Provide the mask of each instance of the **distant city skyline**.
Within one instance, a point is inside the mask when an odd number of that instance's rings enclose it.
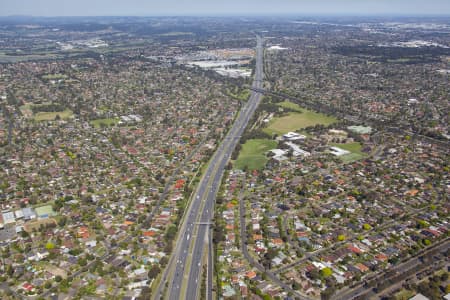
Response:
[[[174,0],[157,1],[149,0],[129,0],[125,1],[113,0],[79,0],[75,1],[55,0],[0,0],[0,16],[19,15],[42,16],[146,16],[217,15],[283,15],[287,14],[294,15],[354,15],[450,15],[450,0],[444,0],[320,0],[231,0],[224,1],[204,0],[192,0],[188,1]]]

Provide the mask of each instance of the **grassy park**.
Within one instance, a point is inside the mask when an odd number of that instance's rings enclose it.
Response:
[[[45,206],[36,207],[35,210],[37,215],[40,216],[47,215],[48,217],[55,216],[56,214],[52,207],[52,205],[43,205]]]
[[[291,131],[295,131],[307,127],[321,124],[326,126],[337,122],[336,118],[301,108],[300,106],[294,103],[287,101],[285,101],[278,104],[282,107],[289,108],[295,112],[290,112],[286,115],[282,117],[275,118],[270,121],[268,127],[264,128],[264,131],[269,134],[284,134]]]
[[[73,112],[71,110],[67,109],[63,110],[65,111],[53,112],[39,112],[34,115],[34,120],[39,121],[51,121],[56,119],[58,115],[60,118],[61,119],[67,119],[72,117],[73,116]]]
[[[343,155],[339,157],[344,163],[347,163],[359,160],[364,158],[368,155],[360,150],[363,148],[361,144],[357,142],[352,142],[354,143],[343,143],[345,144],[335,143],[331,144],[331,145],[348,151],[352,153],[344,155]]]
[[[28,103],[23,105],[19,108],[22,114],[27,118],[33,119],[36,121],[50,121],[55,120],[58,115],[60,119],[68,119],[73,117],[73,112],[69,109],[65,109],[61,108],[61,111],[45,111],[45,110],[34,113],[33,111],[35,107],[36,108],[48,106],[52,105],[51,101],[40,104],[34,104]]]
[[[117,118],[106,118],[104,119],[98,119],[90,121],[90,124],[95,127],[98,128],[99,128],[102,126],[111,126],[116,125],[119,121],[119,119]]]
[[[273,140],[261,139],[250,139],[243,145],[238,158],[235,163],[235,167],[238,169],[243,169],[246,167],[251,170],[259,170],[263,168],[268,160],[266,156],[266,152],[272,149],[275,149],[277,145],[277,142]]]

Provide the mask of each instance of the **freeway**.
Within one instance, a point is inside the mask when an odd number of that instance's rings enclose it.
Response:
[[[210,160],[208,167],[199,184],[185,213],[179,232],[173,253],[164,272],[154,299],[159,299],[163,296],[167,299],[175,300],[182,299],[200,299],[201,274],[205,255],[208,259],[207,270],[207,298],[212,300],[212,273],[213,269],[212,254],[212,243],[209,223],[213,217],[216,195],[219,189],[223,173],[233,151],[253,114],[261,101],[261,93],[253,91],[247,103],[243,106],[232,127]],[[252,87],[256,89],[262,88],[263,70],[263,39],[257,35],[255,78]],[[167,292],[164,296],[164,289],[167,285]]]

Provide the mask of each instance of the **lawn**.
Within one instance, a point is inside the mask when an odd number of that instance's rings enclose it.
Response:
[[[102,124],[105,126],[109,126],[116,125],[119,121],[119,119],[117,118],[108,118],[104,119],[98,119],[90,121],[90,124],[97,128],[99,128],[103,125]]]
[[[331,145],[352,152],[349,154],[343,155],[339,157],[344,163],[347,163],[359,160],[364,158],[368,155],[360,150],[363,148],[361,144],[357,142],[352,142],[354,143],[346,143],[342,144],[336,143],[332,143]]]
[[[69,109],[65,109],[64,111],[56,112],[40,112],[34,115],[34,119],[37,121],[51,121],[56,119],[56,118],[58,114],[61,119],[67,119],[72,117],[73,116],[73,112]]]
[[[243,169],[246,167],[251,170],[259,170],[263,168],[268,160],[266,156],[266,152],[272,149],[275,149],[277,145],[277,142],[273,140],[263,139],[250,139],[243,145],[235,164],[236,169]]]
[[[264,131],[269,134],[284,134],[291,131],[294,131],[311,126],[321,124],[326,126],[334,123],[338,121],[335,117],[326,116],[325,114],[318,113],[308,110],[302,108],[298,105],[291,102],[286,101],[278,104],[282,107],[288,108],[297,112],[290,112],[285,116],[277,118],[272,119],[269,123],[268,127],[264,128]]]
[[[306,110],[304,109],[302,109],[298,104],[288,101],[284,101],[277,104],[279,105],[279,106],[291,109],[298,112],[302,112]]]
[[[38,216],[39,217],[47,216],[48,217],[55,216],[56,214],[53,209],[51,205],[43,205],[45,206],[36,207],[35,209],[36,213]]]

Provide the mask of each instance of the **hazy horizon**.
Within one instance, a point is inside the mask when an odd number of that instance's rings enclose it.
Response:
[[[252,16],[285,15],[316,15],[369,16],[394,16],[445,16],[450,15],[450,0],[429,0],[425,2],[421,0],[280,0],[276,1],[270,0],[264,2],[255,0],[232,0],[214,3],[206,0],[194,0],[187,2],[182,2],[178,0],[167,0],[162,3],[156,1],[130,0],[125,2],[113,0],[79,0],[75,2],[70,2],[58,0],[42,0],[38,2],[31,0],[20,0],[10,1],[0,0],[0,16],[68,17],[73,16],[197,16]]]

